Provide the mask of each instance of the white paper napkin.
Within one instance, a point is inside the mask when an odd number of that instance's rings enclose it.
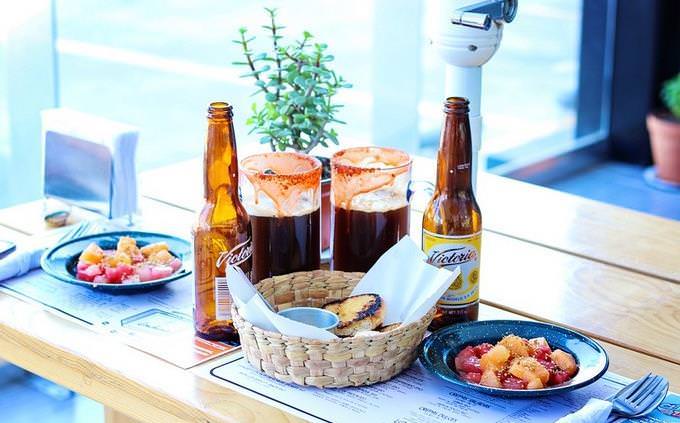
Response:
[[[454,272],[433,266],[425,261],[426,256],[412,240],[407,236],[386,252],[366,274],[352,291],[351,295],[372,293],[380,295],[385,304],[384,325],[398,323],[407,324],[418,320],[428,312],[460,273],[457,267]],[[312,339],[327,340],[337,338],[334,334],[325,330],[289,319],[273,312],[240,269],[229,267],[227,275],[227,283],[234,302],[244,319],[261,328],[276,331],[289,336],[298,336]]]
[[[8,280],[9,279],[20,276],[40,266],[40,260],[41,256],[44,251],[44,247],[36,244],[25,244],[17,246],[17,250],[0,260],[0,281]]]
[[[461,271],[457,267],[453,272],[443,268],[438,268],[426,262],[426,255],[409,236],[405,236],[382,256],[366,274],[352,291],[351,295],[371,293],[379,294],[384,302],[386,307],[384,325],[399,323],[407,324],[416,321],[426,314],[449,287]]]
[[[595,398],[591,398],[582,408],[560,419],[555,423],[605,423],[612,409],[612,403],[610,402]]]

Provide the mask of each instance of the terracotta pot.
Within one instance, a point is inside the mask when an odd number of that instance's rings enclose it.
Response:
[[[328,249],[330,246],[331,218],[331,210],[330,193],[331,189],[330,166],[330,158],[322,156],[316,155],[314,156],[321,161],[323,167],[321,185],[321,247],[322,251]]]
[[[330,245],[331,217],[331,205],[330,200],[331,182],[330,177],[321,181],[321,237],[322,251],[328,249]]]
[[[655,165],[657,177],[663,180],[676,184],[680,184],[680,121],[667,114],[649,113],[647,117],[647,125],[650,136],[651,146],[653,158]]]

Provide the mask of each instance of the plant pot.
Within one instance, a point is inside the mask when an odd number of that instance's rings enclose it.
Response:
[[[331,210],[330,193],[331,189],[330,166],[330,158],[319,156],[314,156],[322,162],[323,170],[322,170],[321,193],[321,247],[322,251],[327,249],[330,247],[331,215]]]
[[[647,114],[647,125],[650,136],[651,148],[656,170],[657,177],[662,180],[675,184],[680,184],[680,121],[669,114],[652,113]]]
[[[321,185],[321,237],[322,251],[328,249],[330,245],[331,217],[331,204],[330,200],[331,182],[330,178],[322,180]]]

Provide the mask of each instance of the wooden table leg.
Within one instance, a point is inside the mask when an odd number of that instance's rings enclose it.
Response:
[[[109,407],[105,407],[105,423],[139,423],[139,421],[131,418],[126,415],[115,410]]]

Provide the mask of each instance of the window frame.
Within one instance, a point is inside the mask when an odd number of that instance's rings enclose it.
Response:
[[[609,142],[612,98],[613,74],[615,59],[617,17],[618,0],[583,0],[583,7],[581,27],[581,46],[579,56],[578,94],[576,127],[573,135],[557,134],[553,136],[531,142],[512,151],[505,152],[501,162],[487,169],[491,173],[540,184],[544,184],[568,174],[588,167],[605,159],[609,150]]]
[[[579,91],[576,134],[576,139],[561,151],[557,145],[538,152],[537,157],[529,157],[521,163],[512,163],[494,168],[490,172],[538,184],[547,184],[606,160],[611,160],[643,165],[651,164],[651,154],[646,126],[646,115],[659,106],[658,92],[662,83],[680,70],[680,57],[663,52],[676,50],[680,45],[680,29],[675,18],[680,10],[680,4],[672,0],[649,1],[645,0],[584,0],[579,77]],[[625,28],[636,28],[626,32]]]
[[[644,119],[647,113],[658,105],[658,89],[662,81],[673,75],[680,65],[680,58],[662,53],[680,45],[680,28],[672,22],[680,7],[674,0],[660,0],[656,3],[645,0],[582,0],[581,45],[579,56],[577,115],[575,137],[564,133],[531,142],[525,145],[503,153],[490,155],[491,160],[497,159],[498,164],[488,170],[493,173],[541,184],[545,184],[604,160],[611,159],[637,163],[649,163],[651,159]],[[60,97],[59,58],[55,47],[57,37],[56,12],[57,0],[42,0],[51,17],[51,25],[44,28],[51,36],[52,64],[44,70],[53,82],[52,106],[58,106]],[[637,31],[617,31],[616,28],[636,27]],[[637,101],[625,101],[634,97]]]

